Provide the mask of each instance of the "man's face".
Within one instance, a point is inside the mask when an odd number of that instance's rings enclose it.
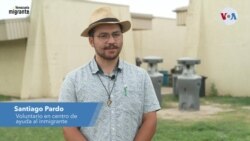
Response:
[[[96,27],[95,26],[95,31],[93,37],[89,37],[89,41],[91,45],[91,46],[95,48],[96,55],[97,55],[103,59],[108,60],[112,60],[116,59],[119,55],[122,48],[123,42],[123,36],[121,32],[120,26],[116,24],[108,24],[104,25],[100,25]]]

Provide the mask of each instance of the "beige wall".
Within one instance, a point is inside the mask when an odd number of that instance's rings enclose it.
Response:
[[[221,95],[246,96],[250,96],[250,86],[249,88],[250,80],[250,54],[249,56],[250,48],[250,35],[249,37],[250,30],[249,26],[250,22],[250,8],[249,10],[250,0],[241,0],[240,2],[236,0],[222,0],[218,1],[214,0],[213,1],[209,0],[191,0],[188,14],[187,31],[188,41],[187,39],[186,53],[184,53],[188,56],[193,56],[197,57],[201,59],[201,65],[198,66],[198,73],[208,76],[207,87],[208,92],[212,83],[214,83],[219,91],[220,96]],[[220,13],[225,7],[230,7],[234,9],[238,12],[239,17],[236,23],[232,25],[225,25],[221,19]]]
[[[83,29],[89,25],[89,18],[91,14],[97,7],[108,6],[104,4],[75,0],[44,0],[42,1],[38,0],[32,2],[32,11],[30,19],[30,25],[27,49],[27,53],[26,53],[22,85],[21,98],[26,99],[26,98],[47,97],[56,97],[59,95],[60,89],[63,79],[68,72],[86,63],[94,57],[94,49],[88,44],[88,39],[80,36]],[[124,48],[121,55],[124,60],[134,63],[135,57],[133,42],[133,36],[131,31],[124,34]],[[107,5],[111,7],[113,11],[121,20],[131,20],[128,6],[115,5]]]
[[[27,40],[25,39],[20,39],[20,40],[0,41],[0,94],[4,95],[15,96],[20,96],[21,87],[23,70],[25,52],[26,50],[26,44]]]
[[[142,58],[146,56],[158,56],[164,58],[163,63],[160,63],[158,67],[159,70],[166,70],[170,71],[170,69],[174,67],[177,63],[177,59],[181,57],[182,57],[185,40],[186,27],[180,26],[176,26],[176,20],[174,19],[160,18],[153,18],[152,23],[152,30],[139,30],[133,31],[134,35],[134,44],[136,51],[136,56]],[[142,67],[146,68],[146,66],[145,62]]]

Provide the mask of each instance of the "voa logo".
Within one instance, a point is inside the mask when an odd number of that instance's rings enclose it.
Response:
[[[226,25],[231,25],[235,23],[238,19],[238,15],[236,11],[236,10],[233,9],[228,7],[229,8],[224,8],[220,14],[221,16],[221,18]]]

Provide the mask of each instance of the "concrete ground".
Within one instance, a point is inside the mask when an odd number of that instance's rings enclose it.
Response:
[[[161,90],[162,95],[171,94],[173,93],[173,91],[172,87],[162,87]]]

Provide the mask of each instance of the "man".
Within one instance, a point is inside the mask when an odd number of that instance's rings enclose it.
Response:
[[[123,33],[129,30],[131,26],[130,21],[119,21],[112,13],[110,8],[106,7],[102,7],[93,12],[91,19],[91,24],[80,34],[85,37],[88,37],[90,45],[95,49],[95,56],[88,64],[73,71],[67,75],[62,86],[59,102],[102,102],[104,103],[96,122],[93,127],[81,127],[80,129],[76,127],[63,127],[64,136],[67,141],[150,141],[155,133],[157,120],[156,115],[156,111],[160,109],[159,103],[156,96],[152,83],[149,76],[146,71],[134,65],[125,62],[118,58],[123,44]]]

